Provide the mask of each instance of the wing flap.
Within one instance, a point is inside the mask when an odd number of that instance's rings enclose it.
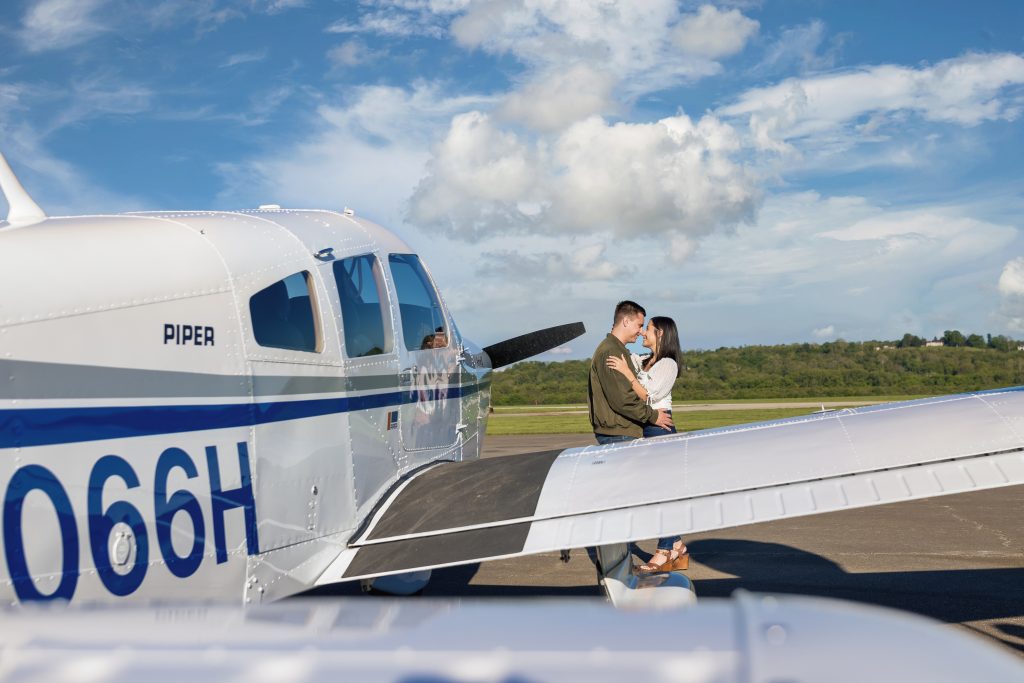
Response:
[[[1024,388],[894,404],[606,446],[439,465],[395,492],[377,517],[321,577],[320,584],[562,549],[700,532],[753,523],[1024,483],[1024,392]]]

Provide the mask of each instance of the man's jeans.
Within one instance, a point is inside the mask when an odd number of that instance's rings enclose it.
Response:
[[[595,433],[595,437],[599,445],[603,445],[635,440],[638,438],[626,435],[607,435]]]

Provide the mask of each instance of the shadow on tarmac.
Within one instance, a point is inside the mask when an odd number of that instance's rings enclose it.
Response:
[[[699,597],[727,597],[738,589],[758,592],[828,597],[888,607],[915,613],[948,623],[957,623],[990,620],[994,629],[985,635],[998,638],[1005,645],[1024,653],[1024,626],[998,620],[1015,618],[1024,613],[1024,568],[978,569],[849,573],[825,557],[788,545],[738,539],[702,539],[687,543],[693,558],[704,566],[736,578],[706,578],[695,581]],[[604,595],[596,580],[592,586],[540,586],[472,584],[481,564],[473,564],[436,570],[423,594],[432,597],[490,598],[495,597],[594,597]],[[357,581],[310,590],[306,595],[354,595],[360,592]],[[634,545],[633,551],[640,561],[647,561],[651,555]]]
[[[739,588],[751,591],[829,597],[893,608],[915,613],[948,623],[1016,618],[1024,612],[1024,568],[974,569],[848,573],[830,559],[788,545],[729,539],[705,539],[689,543],[690,552],[703,564],[722,573],[733,574],[736,578],[700,579],[697,583],[698,595],[702,597],[726,597]],[[1005,637],[998,637],[1007,646],[1024,653],[1024,625],[994,622],[993,628]]]
[[[428,597],[487,598],[516,597],[588,597],[603,596],[603,591],[597,583],[596,576],[593,586],[537,586],[486,584],[475,584],[471,583],[480,567],[480,562],[465,565],[434,570],[430,582],[421,594]],[[347,582],[324,586],[304,592],[301,596],[346,596],[357,595],[361,593],[359,582]]]

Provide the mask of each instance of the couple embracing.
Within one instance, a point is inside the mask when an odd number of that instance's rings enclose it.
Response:
[[[615,308],[612,330],[598,346],[593,356],[589,374],[588,395],[590,417],[597,442],[602,445],[667,434],[676,433],[672,418],[672,387],[679,374],[681,355],[677,327],[671,318],[655,316],[644,326],[646,310],[634,301],[621,301]],[[688,568],[688,555],[680,537],[659,539],[657,553],[639,569],[645,573]],[[642,357],[630,353],[625,345],[642,337],[644,347],[651,351],[650,355]]]

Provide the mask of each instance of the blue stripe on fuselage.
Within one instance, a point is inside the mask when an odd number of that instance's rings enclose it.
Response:
[[[430,389],[372,394],[352,397],[288,401],[207,405],[182,405],[0,409],[0,448],[40,446],[249,426],[421,402],[431,402],[442,398],[455,399],[478,392],[481,385],[464,385],[437,390]]]

